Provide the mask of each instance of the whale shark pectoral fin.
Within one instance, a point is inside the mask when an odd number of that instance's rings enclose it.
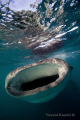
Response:
[[[73,90],[77,90],[77,87],[74,81],[70,80],[70,83],[73,89]]]

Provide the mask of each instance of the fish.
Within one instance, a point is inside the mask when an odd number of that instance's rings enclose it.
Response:
[[[20,67],[15,70],[11,71],[7,76],[5,80],[5,88],[7,93],[12,96],[19,99],[34,103],[42,103],[47,102],[55,97],[65,88],[69,81],[71,76],[71,72],[73,68],[72,66],[71,66],[66,62],[60,59],[56,58],[50,58],[45,60],[44,60],[34,63],[21,67]]]

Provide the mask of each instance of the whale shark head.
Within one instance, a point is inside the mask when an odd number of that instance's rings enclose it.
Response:
[[[30,102],[37,103],[41,102],[45,102],[53,98],[62,91],[68,82],[69,81],[72,68],[71,66],[64,61],[63,61],[59,59],[53,58],[55,59],[49,59],[41,61],[37,63],[35,63],[25,66],[18,68],[15,70],[9,73],[7,77],[6,76],[5,84],[5,88],[8,94],[12,95],[13,96]]]

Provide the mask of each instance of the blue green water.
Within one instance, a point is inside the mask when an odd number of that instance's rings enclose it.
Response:
[[[41,17],[40,24],[44,24],[42,22],[43,20],[45,24],[44,27],[46,27],[46,23],[49,22],[49,25],[50,24],[46,30],[46,34],[48,30],[48,36],[50,33],[50,31],[54,31],[57,27],[58,28],[57,32],[53,35],[47,39],[45,33],[42,35],[43,39],[40,44],[43,43],[45,37],[47,40],[47,44],[49,40],[50,39],[54,38],[62,41],[63,45],[58,49],[54,51],[44,54],[38,54],[36,55],[32,53],[33,48],[27,47],[23,44],[26,44],[23,41],[24,36],[29,37],[27,34],[25,35],[24,30],[17,26],[17,28],[15,25],[11,24],[12,21],[5,20],[8,19],[2,14],[6,13],[6,6],[0,7],[0,13],[1,11],[0,18],[0,120],[52,120],[50,119],[57,120],[66,120],[64,119],[71,120],[79,120],[80,118],[80,4],[79,0],[53,0],[54,2],[51,0],[49,1],[49,5],[53,5],[51,4],[55,2],[55,4],[52,6],[52,14],[47,17],[46,18],[45,12],[47,8],[44,6],[44,2],[48,4],[47,0],[46,0],[39,2],[37,10],[37,11],[40,18],[40,14],[45,14]],[[20,100],[17,99],[7,94],[5,90],[5,79],[8,73],[13,70],[19,67],[43,60],[48,58],[59,58],[67,62],[68,63],[72,66],[73,66],[73,70],[70,79],[74,82],[72,83],[68,82],[68,84],[62,92],[53,99],[45,103],[41,103],[35,104]],[[71,116],[61,117],[59,114],[67,114],[67,113],[72,115]],[[15,12],[12,19],[15,24],[17,21],[15,18]],[[55,18],[56,19],[51,22],[49,21],[53,18]],[[54,114],[58,114],[58,115],[59,116],[50,116]],[[38,37],[35,43],[37,42],[39,38]],[[4,0],[4,4],[5,2],[5,0]],[[37,33],[37,31],[34,32]],[[73,113],[74,116],[72,116]]]

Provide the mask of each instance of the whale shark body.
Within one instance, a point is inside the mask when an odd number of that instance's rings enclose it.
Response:
[[[5,81],[5,88],[8,94],[17,98],[28,101],[34,103],[39,103],[46,102],[50,100],[60,93],[65,87],[70,79],[72,68],[68,63],[62,60],[55,58],[51,58],[53,59],[49,59],[41,61],[36,63],[30,64],[26,66],[20,67],[13,71],[8,74]]]

